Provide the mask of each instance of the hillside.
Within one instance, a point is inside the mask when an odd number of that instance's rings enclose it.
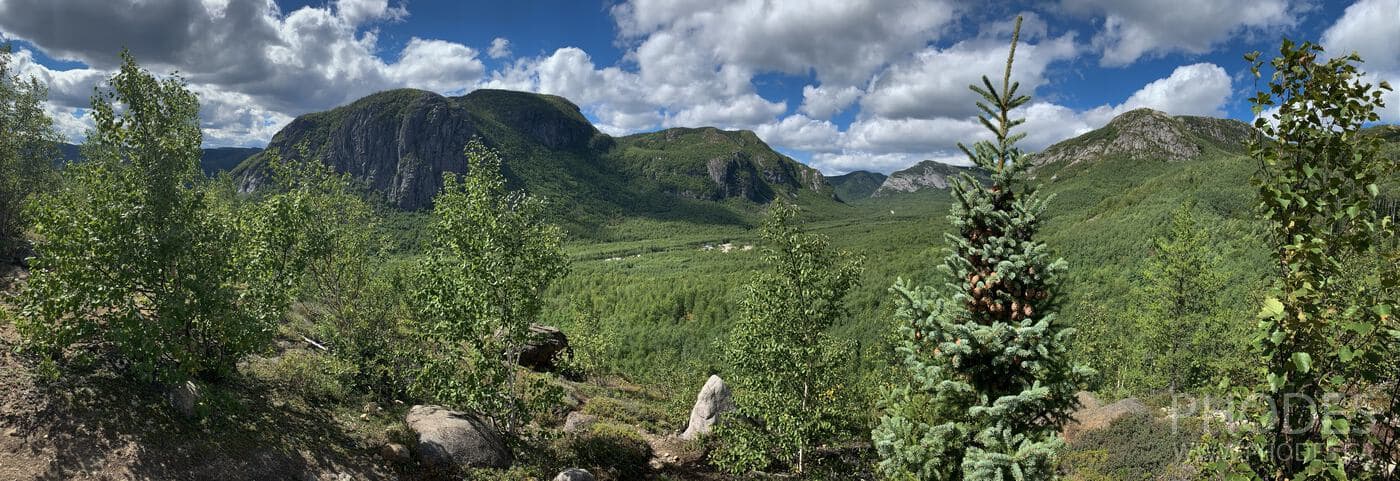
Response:
[[[1034,171],[1049,201],[1043,233],[1051,248],[1069,262],[1064,317],[1082,325],[1082,356],[1105,352],[1118,323],[1128,322],[1123,311],[1138,302],[1131,294],[1154,250],[1154,238],[1166,234],[1172,212],[1185,204],[1213,228],[1211,242],[1229,279],[1227,295],[1250,300],[1257,295],[1261,273],[1267,271],[1267,254],[1256,232],[1254,190],[1249,180],[1256,166],[1242,151],[1248,133],[1238,121],[1161,115],[1137,110],[1102,128],[1052,146],[1045,151],[1073,157],[1076,146],[1093,143],[1103,146],[1070,165],[1068,156]],[[712,343],[726,330],[736,311],[726,300],[739,297],[745,277],[732,274],[752,270],[759,260],[758,251],[721,253],[702,249],[705,244],[758,244],[756,232],[740,227],[711,227],[639,220],[624,222],[613,230],[625,234],[610,242],[579,241],[573,244],[574,272],[555,288],[557,312],[568,312],[567,298],[578,296],[593,299],[603,317],[616,320],[624,331],[619,363],[633,372],[649,372],[654,366],[695,364],[690,370],[710,370]],[[851,319],[837,330],[874,347],[890,332],[891,300],[888,290],[897,276],[922,282],[933,281],[941,257],[951,198],[948,190],[937,187],[960,169],[931,161],[891,175],[883,184],[923,186],[912,191],[869,198],[838,208],[808,208],[803,211],[811,229],[831,237],[833,244],[867,258],[861,286],[851,295]],[[1149,125],[1132,119],[1146,115],[1180,137],[1153,134],[1154,141],[1133,138]],[[1188,161],[1173,156],[1153,143],[1196,146],[1200,152]],[[1241,309],[1223,323],[1248,329],[1255,309]],[[839,194],[851,175],[827,179]]]
[[[1103,127],[1051,146],[1029,158],[1037,166],[1071,167],[1082,162],[1114,157],[1126,157],[1167,161],[1180,161],[1197,159],[1216,154],[1244,154],[1244,142],[1253,130],[1247,124],[1236,120],[1189,116],[1173,116],[1154,110],[1143,108],[1123,113]]]
[[[231,171],[246,159],[262,151],[258,148],[219,147],[202,149],[201,168],[205,175],[213,177],[222,171]],[[57,145],[64,162],[73,162],[81,160],[81,150],[79,145],[63,143]]]
[[[348,173],[382,196],[387,204],[409,212],[429,207],[445,172],[464,171],[463,146],[474,136],[503,153],[505,174],[515,186],[545,197],[566,208],[558,214],[571,231],[584,232],[620,217],[684,218],[707,223],[748,224],[756,207],[780,198],[809,202],[834,202],[833,191],[818,172],[776,152],[748,131],[722,131],[714,128],[678,129],[614,138],[596,130],[575,105],[563,97],[502,90],[478,90],[459,97],[445,97],[428,91],[401,89],[378,93],[332,110],[299,116],[274,136],[266,151],[292,160],[311,155],[342,172]],[[243,191],[255,190],[265,179],[268,154],[253,156],[234,170]]]
[[[841,200],[847,202],[868,198],[879,188],[888,177],[884,174],[865,171],[857,171],[837,176],[827,177],[827,181],[832,185],[836,195]]]
[[[872,193],[872,197],[882,197],[900,193],[909,193],[932,189],[941,190],[949,188],[953,179],[962,173],[967,173],[977,179],[986,180],[986,173],[979,168],[971,167],[954,166],[930,160],[926,160],[910,167],[890,174],[879,187]]]
[[[757,203],[766,203],[781,197],[794,198],[803,190],[830,195],[831,189],[820,172],[774,151],[751,131],[727,131],[706,127],[702,128],[674,128],[652,133],[636,134],[620,138],[610,155],[631,179],[654,179],[666,192],[686,198],[701,200],[739,199]]]

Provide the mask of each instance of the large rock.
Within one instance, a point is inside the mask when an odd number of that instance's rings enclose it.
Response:
[[[1086,397],[1082,392],[1079,399],[1083,406],[1073,414],[1073,421],[1067,424],[1062,431],[1062,436],[1066,441],[1073,442],[1082,432],[1104,429],[1119,419],[1131,414],[1149,412],[1149,408],[1136,398],[1128,398],[1106,405],[1098,405],[1098,400],[1091,395]]]
[[[201,390],[193,381],[186,381],[185,382],[172,386],[167,393],[168,400],[171,406],[177,413],[186,418],[192,418],[198,415],[198,405],[202,395]]]
[[[594,481],[595,479],[593,475],[586,470],[578,468],[570,468],[561,472],[555,477],[553,481]]]
[[[721,416],[735,408],[730,390],[720,377],[712,374],[703,386],[691,411],[688,426],[681,436],[682,439],[691,440],[701,435],[708,434],[716,423],[719,422]]]
[[[418,405],[411,408],[406,417],[407,425],[419,436],[415,452],[423,465],[440,468],[492,467],[501,468],[507,467],[513,462],[513,457],[502,436],[484,419],[472,413],[449,410],[440,406]]]
[[[555,362],[559,354],[569,350],[568,340],[564,333],[556,327],[532,324],[529,329],[529,336],[526,344],[522,349],[519,360],[520,364],[538,372],[552,372],[557,367]]]
[[[562,429],[565,432],[577,432],[587,430],[591,425],[595,424],[598,420],[597,416],[591,415],[576,411],[567,414]]]

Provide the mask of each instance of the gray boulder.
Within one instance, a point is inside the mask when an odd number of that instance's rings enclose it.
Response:
[[[562,331],[555,327],[533,324],[529,328],[529,336],[525,345],[520,352],[519,363],[523,366],[539,372],[552,372],[557,368],[555,361],[558,355],[569,349],[568,339]]]
[[[503,438],[488,421],[472,413],[449,410],[440,406],[418,405],[411,408],[406,417],[407,424],[418,436],[415,453],[425,466],[442,468],[491,467],[500,468],[509,467],[514,459]]]
[[[696,402],[691,411],[689,420],[686,430],[681,434],[682,439],[691,440],[701,435],[708,434],[722,415],[735,409],[730,390],[720,377],[716,375],[711,375],[698,394]]]
[[[186,381],[172,387],[168,392],[168,400],[172,408],[180,415],[187,418],[193,418],[198,414],[197,408],[201,394],[200,388],[193,381]]]
[[[594,481],[595,479],[593,475],[586,470],[578,468],[570,468],[561,472],[555,477],[553,481]]]
[[[599,419],[595,416],[576,411],[567,414],[562,429],[565,432],[574,432],[587,430],[592,425]]]

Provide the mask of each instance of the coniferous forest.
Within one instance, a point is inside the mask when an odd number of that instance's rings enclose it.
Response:
[[[1364,69],[1372,59],[1285,36],[1233,62],[1249,121],[1128,108],[1086,132],[1037,148],[1036,91],[1021,71],[1043,69],[1044,18],[1012,13],[997,23],[995,66],[967,87],[977,130],[958,137],[956,163],[926,161],[898,171],[827,175],[765,142],[765,132],[684,126],[615,137],[566,96],[485,87],[450,96],[413,88],[388,90],[288,121],[262,148],[210,149],[206,96],[192,77],[153,68],[137,49],[112,49],[112,66],[89,98],[90,125],[82,139],[65,138],[30,51],[0,50],[0,435],[0,479],[277,479],[668,480],[775,479],[999,481],[1065,480],[1400,480],[1400,240],[1397,236],[1400,128],[1386,123],[1393,87]]]

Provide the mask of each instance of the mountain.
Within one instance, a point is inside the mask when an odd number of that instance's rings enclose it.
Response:
[[[872,197],[882,197],[898,193],[909,193],[932,189],[946,189],[950,186],[951,180],[961,173],[967,173],[980,181],[984,181],[987,177],[986,172],[979,168],[955,166],[931,160],[925,160],[913,166],[890,174],[876,190],[872,193]]]
[[[203,149],[201,160],[201,167],[206,175],[213,176],[222,171],[231,171],[248,158],[262,151],[264,149],[256,148],[221,147]]]
[[[276,134],[264,154],[253,156],[233,170],[243,191],[256,190],[266,179],[268,159],[275,154],[294,161],[308,154],[353,177],[380,194],[388,204],[408,211],[427,208],[441,185],[443,172],[461,173],[465,169],[464,146],[473,136],[502,153],[505,174],[513,186],[548,198],[565,208],[560,215],[577,225],[596,224],[609,218],[636,215],[660,218],[697,218],[720,223],[745,223],[748,209],[781,198],[814,202],[834,202],[833,190],[819,172],[777,152],[747,131],[725,131],[713,128],[673,129],[615,138],[598,131],[573,103],[562,97],[514,91],[485,89],[454,98],[412,88],[376,93],[342,107],[298,117]]]
[[[1065,167],[1072,166],[1084,161],[1112,157],[1124,157],[1170,161],[1194,160],[1213,153],[1239,154],[1244,152],[1244,143],[1254,130],[1247,124],[1238,120],[1191,116],[1172,116],[1156,110],[1141,108],[1120,114],[1103,127],[1051,146],[1029,158],[1036,166],[1055,164]]]
[[[633,178],[642,178],[656,180],[664,191],[687,198],[702,200],[720,200],[735,198],[766,204],[782,195],[791,198],[804,189],[819,192],[829,192],[831,188],[818,171],[774,151],[751,131],[725,131],[710,127],[698,128],[674,128],[652,133],[635,134],[618,139],[611,155],[622,169]]]
[[[222,148],[210,148],[202,149],[202,154],[200,162],[201,169],[206,176],[213,177],[221,171],[230,171],[246,159],[262,151],[262,149],[252,148],[220,147]],[[58,146],[64,162],[75,162],[82,160],[80,146],[61,142]]]
[[[847,202],[868,198],[881,186],[888,176],[879,173],[864,171],[857,171],[837,176],[827,177],[827,181],[832,185],[836,195],[841,200]]]

